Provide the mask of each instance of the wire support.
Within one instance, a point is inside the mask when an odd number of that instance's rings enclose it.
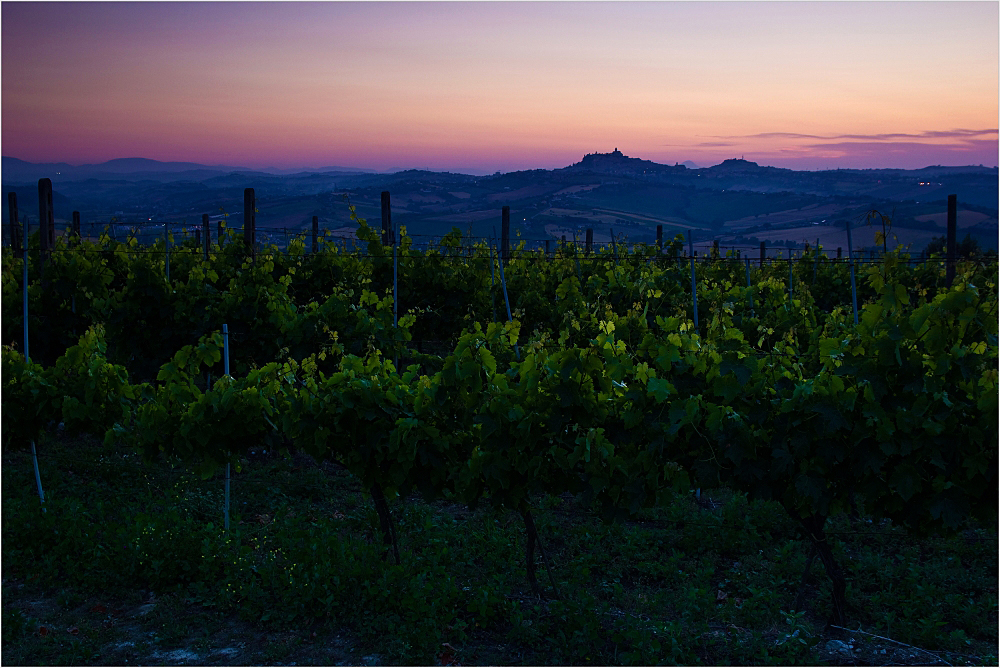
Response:
[[[611,264],[616,258],[626,261],[648,262],[657,261],[662,264],[695,262],[696,266],[722,266],[744,262],[746,258],[677,255],[673,256],[629,253],[616,256],[597,253],[578,255],[562,249],[549,254],[543,249],[511,249],[511,261],[542,259],[552,262],[561,260],[579,262],[584,265]],[[36,256],[62,254],[106,255],[110,254],[176,256],[204,256],[204,249],[177,246],[168,250],[125,246],[120,248],[55,248],[44,251],[37,248],[30,248],[23,252]],[[423,252],[408,251],[399,255],[399,262],[420,261],[450,261],[466,265],[475,262],[489,262],[488,255],[462,254],[474,251],[485,253],[486,249],[481,246],[445,246],[443,252],[436,248]],[[388,252],[384,255],[352,250],[341,250],[339,246],[329,245],[320,254],[340,259],[359,261],[378,260],[389,261],[391,256]],[[948,260],[940,258],[925,259],[900,257],[900,263],[909,266],[926,265],[930,268],[944,269]],[[829,258],[824,256],[819,259],[819,267],[848,267],[852,261],[846,258]],[[962,264],[973,263],[977,268],[984,269],[997,263],[996,259],[975,258],[958,260]],[[853,259],[854,266],[869,267],[884,265],[884,256],[873,259]],[[258,257],[265,257],[271,254],[288,258],[295,257],[282,250],[265,249],[258,252]],[[789,262],[789,258],[765,258],[764,267],[783,266]],[[813,267],[816,258],[792,258],[795,264]],[[230,253],[230,249],[214,246],[208,253],[217,257]],[[751,258],[752,270],[760,270],[759,260]],[[299,257],[306,260],[316,254],[304,253]]]

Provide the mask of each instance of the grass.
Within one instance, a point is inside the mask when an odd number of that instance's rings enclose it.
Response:
[[[523,524],[517,514],[486,506],[475,509],[412,497],[391,502],[401,543],[402,566],[385,564],[375,509],[354,478],[329,464],[318,465],[307,457],[255,453],[232,478],[232,529],[222,530],[223,483],[220,478],[205,480],[165,463],[146,465],[136,457],[86,439],[49,438],[39,445],[39,464],[46,493],[46,513],[40,512],[29,453],[8,452],[3,459],[3,663],[129,665],[137,663],[276,664],[570,665],[687,664],[995,664],[997,660],[997,547],[995,531],[971,528],[957,537],[917,539],[890,525],[843,517],[830,520],[834,551],[848,578],[850,631],[829,627],[829,582],[817,559],[803,582],[808,550],[792,521],[773,503],[753,502],[724,490],[704,491],[701,504],[688,496],[624,524],[603,524],[568,497],[537,498],[536,524],[551,565],[555,591],[541,563],[538,578],[550,596],[545,602],[532,595],[525,576]],[[805,589],[803,611],[791,611],[801,584]]]

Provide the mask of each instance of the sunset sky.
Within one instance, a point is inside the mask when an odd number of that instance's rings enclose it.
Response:
[[[481,173],[567,166],[588,153],[619,149],[628,155],[671,164],[690,160],[705,167],[740,155],[764,165],[806,169],[998,164],[998,2],[410,2],[42,3],[2,2],[2,154],[34,162],[95,163],[122,156],[255,167],[348,166],[381,170],[414,167]]]

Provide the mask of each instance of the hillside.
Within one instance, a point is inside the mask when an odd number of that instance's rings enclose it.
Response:
[[[716,239],[725,246],[755,247],[761,240],[776,246],[797,247],[819,240],[827,246],[846,245],[845,220],[857,225],[872,208],[893,216],[893,230],[899,242],[920,249],[933,237],[944,233],[943,214],[948,193],[959,195],[959,228],[989,248],[997,248],[998,175],[996,168],[935,166],[917,170],[835,170],[808,172],[763,166],[737,157],[705,169],[683,164],[667,165],[629,156],[617,151],[587,154],[578,162],[557,170],[530,170],[483,176],[416,170],[376,175],[346,168],[288,173],[133,159],[75,167],[61,164],[35,165],[4,156],[3,189],[18,194],[21,215],[37,218],[37,179],[43,175],[53,180],[57,221],[66,222],[77,209],[85,222],[169,220],[194,224],[202,215],[238,214],[242,209],[244,187],[256,188],[259,227],[302,229],[317,215],[324,230],[350,227],[346,196],[357,206],[360,214],[375,222],[380,217],[380,192],[392,192],[393,220],[415,235],[439,236],[457,227],[476,236],[490,236],[500,223],[500,207],[511,206],[511,221],[523,239],[542,241],[594,229],[597,242],[619,239],[651,241],[659,224],[668,236],[692,231],[697,243],[707,244]],[[859,229],[858,245],[873,245],[875,229]]]

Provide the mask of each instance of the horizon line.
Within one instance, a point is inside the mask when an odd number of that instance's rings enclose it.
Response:
[[[99,167],[116,161],[141,160],[164,164],[189,164],[211,169],[266,172],[306,172],[324,170],[332,171],[336,170],[353,171],[375,175],[388,175],[411,171],[422,171],[434,173],[449,173],[468,176],[481,176],[486,177],[528,171],[555,171],[579,164],[583,160],[560,167],[531,167],[507,171],[499,170],[490,171],[483,168],[457,167],[433,168],[428,166],[396,167],[385,169],[339,165],[279,167],[273,165],[265,167],[251,167],[242,165],[209,164],[187,160],[162,160],[140,156],[133,156],[113,158],[100,162],[81,162],[75,164],[67,161],[33,162],[10,155],[2,155],[0,158],[16,160],[34,166],[63,164],[73,168],[88,167]],[[843,167],[803,168],[798,169],[758,163],[745,158],[745,154],[739,157],[728,158],[712,165],[701,166],[691,160],[679,161],[672,164],[628,156],[622,154],[625,158],[642,160],[667,167],[687,166],[686,162],[696,166],[688,168],[693,170],[713,168],[730,161],[750,162],[762,168],[766,168],[805,172],[844,171],[919,171],[932,168],[967,168],[1000,169],[1000,165],[968,164],[947,165],[943,164],[933,164],[915,168],[895,167]],[[585,154],[584,158],[592,156],[607,155],[614,155],[614,152],[603,153],[597,152]],[[121,173],[135,173],[148,170],[134,170]],[[460,169],[474,171],[456,171]]]

